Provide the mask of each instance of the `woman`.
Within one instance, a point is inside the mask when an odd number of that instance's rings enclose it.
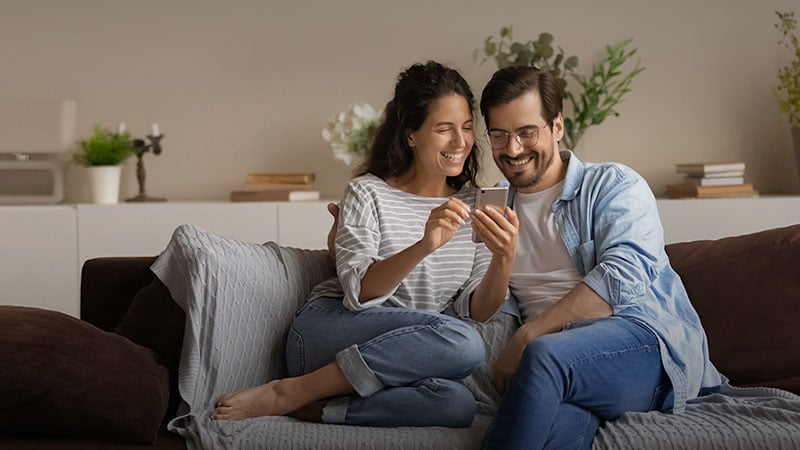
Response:
[[[399,75],[393,99],[386,105],[384,119],[372,149],[343,195],[335,246],[338,277],[318,285],[292,325],[287,344],[287,365],[290,377],[221,397],[211,418],[232,420],[265,415],[292,415],[303,419],[356,425],[465,427],[471,424],[476,408],[473,396],[460,381],[484,361],[484,344],[473,327],[442,312],[453,304],[468,305],[471,295],[497,299],[505,297],[515,250],[517,220],[511,209],[469,212],[474,200],[479,157],[473,130],[473,96],[465,80],[456,71],[434,62],[412,66]],[[508,216],[512,225],[503,230],[490,217]],[[473,228],[487,245],[472,243]],[[464,226],[471,217],[472,227]]]

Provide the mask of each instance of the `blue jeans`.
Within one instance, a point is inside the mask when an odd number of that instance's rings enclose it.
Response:
[[[662,367],[659,344],[655,334],[636,321],[618,317],[610,317],[583,322],[567,330],[542,336],[529,344],[524,352],[517,371],[509,380],[506,392],[483,442],[483,449],[590,449],[600,421],[617,418],[627,411],[646,411],[671,407],[672,385]]]
[[[331,362],[336,362],[358,395],[329,402],[323,414],[323,422],[357,425],[388,426],[429,426],[468,427],[473,421],[477,404],[470,391],[459,381],[474,371],[484,361],[485,351],[483,341],[475,329],[461,320],[442,314],[392,307],[375,307],[356,312],[344,308],[340,298],[320,298],[305,306],[292,323],[287,342],[286,357],[289,376],[296,376],[311,372]]]

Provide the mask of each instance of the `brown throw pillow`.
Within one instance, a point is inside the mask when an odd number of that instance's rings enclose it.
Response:
[[[156,362],[151,351],[112,333],[105,332],[88,323],[59,312],[28,307],[0,306],[0,411],[0,434],[27,434],[84,437],[129,441],[140,443],[154,443],[167,406],[168,394],[168,371]]]
[[[742,386],[765,386],[781,388],[800,394],[800,376],[797,369],[800,365],[800,327],[797,322],[800,315],[800,224],[751,234],[709,241],[696,241],[668,245],[667,250],[672,265],[681,277],[691,300],[700,317],[708,337],[711,360],[722,373],[731,379],[732,384]]]
[[[154,278],[150,284],[142,288],[134,297],[129,308],[116,329],[117,334],[125,337],[137,344],[152,350],[158,363],[168,369],[170,382],[170,398],[165,421],[174,417],[180,402],[180,397],[178,389],[178,371],[185,324],[185,314],[173,299],[168,289],[158,278]]]

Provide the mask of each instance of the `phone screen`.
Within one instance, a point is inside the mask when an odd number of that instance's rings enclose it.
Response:
[[[508,195],[508,187],[487,187],[485,188],[480,188],[477,193],[475,204],[476,209],[491,205],[496,207],[501,211],[506,207]],[[477,243],[481,241],[473,231],[472,240]]]

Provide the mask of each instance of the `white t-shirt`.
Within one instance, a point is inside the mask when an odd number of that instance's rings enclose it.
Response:
[[[562,239],[552,208],[563,189],[563,181],[541,192],[531,194],[517,193],[514,202],[514,208],[520,223],[518,235],[517,251],[510,281],[511,292],[516,296],[523,322],[528,322],[560,299],[582,279],[575,266]]]

